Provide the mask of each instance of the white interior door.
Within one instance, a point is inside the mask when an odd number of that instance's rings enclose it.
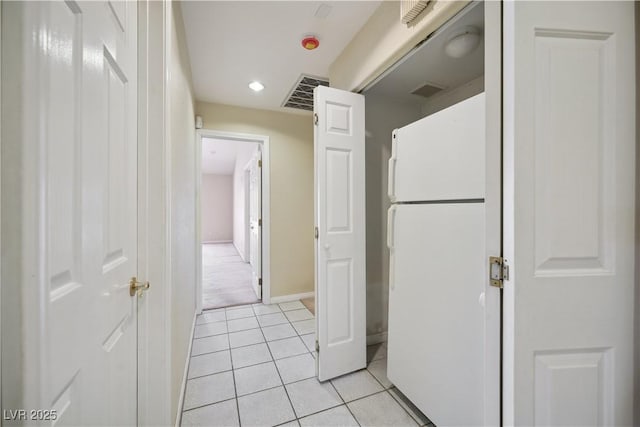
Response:
[[[12,124],[13,142],[24,148],[11,153],[22,178],[21,196],[30,204],[12,206],[12,221],[23,225],[19,239],[30,249],[22,253],[24,265],[22,296],[25,308],[21,344],[29,349],[19,372],[23,402],[30,408],[57,410],[57,423],[64,425],[135,425],[137,413],[136,380],[136,298],[129,295],[129,279],[137,273],[137,5],[133,2],[27,2],[3,3],[3,42],[11,45],[8,77],[18,89],[8,94],[15,114],[22,119]]]
[[[262,258],[261,254],[262,248],[262,225],[261,202],[262,185],[261,172],[261,151],[257,150],[251,162],[249,177],[249,191],[250,195],[249,202],[250,232],[250,263],[252,267],[252,282],[254,290],[258,299],[262,299]]]
[[[504,421],[506,425],[632,425],[633,398],[634,207],[634,155],[635,137],[634,2],[505,2],[504,7],[504,133],[505,137],[504,232],[505,256],[511,264],[511,279],[504,284]]]
[[[314,113],[315,127],[314,140],[315,162],[315,216],[317,227],[316,256],[316,320],[318,348],[318,378],[322,381],[366,367],[366,323],[365,164],[364,96],[336,89],[321,86],[314,89]]]

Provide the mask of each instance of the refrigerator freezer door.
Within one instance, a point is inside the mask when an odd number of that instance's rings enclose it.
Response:
[[[482,93],[394,131],[392,146],[392,155],[389,161],[389,169],[388,192],[392,202],[443,200],[483,199],[485,190],[485,95]]]
[[[391,206],[388,243],[391,252],[388,346],[388,379],[437,425],[482,425],[484,421],[484,341],[483,337],[485,313],[482,305],[485,275],[485,224],[483,203],[461,203],[457,204],[413,204]]]

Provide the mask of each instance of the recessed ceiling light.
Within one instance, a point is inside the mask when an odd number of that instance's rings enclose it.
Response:
[[[264,85],[257,81],[254,81],[250,83],[249,86],[253,91],[258,92],[264,89]]]

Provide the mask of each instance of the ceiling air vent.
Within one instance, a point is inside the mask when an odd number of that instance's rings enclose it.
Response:
[[[427,83],[423,85],[412,91],[411,94],[421,96],[427,98],[428,98],[443,90],[445,88],[438,86],[437,86],[431,83]]]
[[[309,76],[302,74],[283,103],[283,107],[287,107],[292,108],[313,111],[313,91],[316,86],[329,86],[329,81],[327,79]]]
[[[401,16],[401,22],[408,25],[428,6],[429,0],[400,0]]]

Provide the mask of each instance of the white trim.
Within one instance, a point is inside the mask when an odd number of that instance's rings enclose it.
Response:
[[[234,244],[232,240],[216,240],[214,241],[202,241],[201,244],[226,244],[230,243]],[[234,246],[235,248],[235,243]]]
[[[383,332],[379,333],[370,335],[367,336],[367,346],[382,343],[387,342],[388,336],[387,332]]]
[[[207,137],[227,140],[256,142],[262,145],[262,254],[262,302],[268,305],[271,301],[270,294],[270,180],[270,136],[221,131],[210,129],[198,129],[196,133],[196,153],[195,176],[200,177],[202,165],[201,157],[202,149],[202,138]],[[196,255],[197,259],[196,268],[196,313],[202,313],[202,249],[199,241],[202,232],[201,227],[201,212],[199,208],[201,201],[201,180],[197,178],[195,183],[196,191]]]
[[[245,262],[250,262],[250,242],[251,238],[250,215],[250,160],[243,170],[242,175],[243,173],[244,195],[244,233],[244,250],[241,256]]]
[[[189,364],[191,355],[196,323],[197,319],[198,313],[194,313],[189,341],[188,351],[185,362],[185,366],[182,380],[180,389],[179,398],[175,423],[175,427],[180,427],[181,423],[181,416],[183,411],[184,399],[186,391],[186,385],[188,380],[188,376]]]
[[[138,98],[138,138],[139,142],[138,165],[138,256],[138,279],[151,282],[150,294],[138,303],[138,415],[137,424],[141,426],[166,425],[171,424],[171,382],[171,310],[169,226],[168,218],[169,214],[170,186],[166,185],[168,178],[169,145],[166,136],[167,98],[165,74],[168,37],[167,30],[167,3],[147,0],[138,3],[138,69],[139,73]],[[156,357],[160,352],[164,357]]]
[[[2,48],[1,37],[0,40],[0,154],[2,151],[2,140],[1,136],[2,134],[1,129],[2,107],[1,109],[2,101],[2,93],[1,89],[2,85]],[[3,393],[2,370],[2,339],[0,338],[0,402],[2,402]],[[2,208],[1,178],[2,174],[1,169],[1,154],[0,157],[0,225],[2,216],[1,214]],[[3,335],[1,333],[2,329],[2,298],[1,296],[2,292],[0,291],[0,337]],[[0,5],[0,36],[2,33],[2,8]],[[0,267],[0,290],[2,289],[2,272]],[[4,410],[4,406],[0,404],[0,410]],[[0,243],[2,240],[1,235],[2,235],[0,226]],[[1,245],[0,246],[0,255],[2,254]],[[1,256],[0,259],[4,259]]]
[[[237,246],[235,242],[232,242],[233,245],[236,250],[243,261],[244,262],[249,262],[245,260],[245,258]]]
[[[270,302],[272,304],[288,302],[314,297],[316,292],[312,291],[313,292],[300,293],[296,294],[282,295],[284,296],[271,297]],[[264,304],[268,304],[266,301]]]

